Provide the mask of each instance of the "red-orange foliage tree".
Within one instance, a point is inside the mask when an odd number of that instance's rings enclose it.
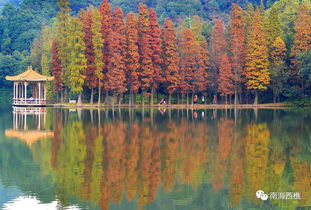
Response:
[[[150,46],[150,39],[151,41],[150,32],[150,27],[149,14],[148,9],[146,5],[140,2],[139,7],[138,28],[138,42],[140,58],[139,60],[140,62],[140,67],[139,76],[142,93],[142,106],[144,106],[144,95],[148,94],[147,92],[151,90],[151,85],[153,82],[153,73],[152,58],[151,60],[152,54],[152,50]]]
[[[56,91],[62,91],[63,89],[63,85],[61,76],[63,70],[61,62],[59,58],[58,51],[58,45],[57,41],[54,40],[52,43],[51,51],[52,55],[51,64],[51,72],[54,77],[54,87]]]
[[[103,54],[103,61],[104,65],[103,72],[103,86],[106,91],[108,91],[106,83],[107,83],[106,73],[107,73],[108,68],[109,54],[108,41],[109,43],[108,36],[112,30],[112,13],[110,5],[108,1],[109,0],[104,0],[101,4],[99,8],[102,18],[101,21],[101,29],[102,37],[104,41]],[[106,92],[106,103],[108,94]]]
[[[153,97],[154,91],[158,86],[161,81],[161,77],[162,77],[161,73],[161,68],[162,60],[160,56],[161,52],[161,29],[158,23],[157,18],[156,12],[151,8],[149,13],[150,27],[150,47],[152,51],[151,60],[152,58],[153,78],[153,82],[151,92],[151,99],[150,103],[153,104]]]
[[[198,55],[198,46],[195,42],[194,35],[192,31],[188,28],[184,26],[183,25],[181,33],[182,35],[180,44],[181,60],[180,64],[181,64],[180,68],[181,72],[181,85],[180,83],[181,92],[183,95],[187,94],[187,104],[189,104],[189,92],[192,92],[194,95],[194,75],[196,72],[196,59]]]
[[[205,91],[206,93],[208,81],[208,76],[207,69],[208,71],[209,58],[207,48],[207,43],[205,39],[203,40],[202,40],[200,45],[197,44],[196,49],[197,49],[196,64],[196,68],[193,76],[194,80],[193,83],[194,87],[194,91],[198,92],[202,92],[204,94]]]
[[[130,12],[127,16],[126,31],[126,74],[128,89],[130,92],[129,106],[135,103],[135,101],[133,97],[133,95],[137,94],[139,87],[138,75],[139,63],[138,42],[137,20],[134,13]]]
[[[216,83],[218,76],[220,66],[221,62],[221,57],[226,50],[227,46],[225,35],[225,29],[223,24],[221,20],[217,19],[213,28],[211,33],[210,46],[210,61],[211,59],[210,68],[211,66],[210,73],[211,87],[213,90],[217,90],[217,83]]]
[[[178,67],[179,61],[179,55],[177,49],[178,49],[175,28],[172,22],[168,17],[163,24],[161,39],[162,37],[163,63],[163,72],[164,76],[163,81],[164,82],[166,91],[169,95],[169,104],[171,104],[171,95],[176,92],[179,86],[180,78],[179,71],[178,73],[179,65]]]
[[[87,67],[85,73],[86,78],[85,81],[87,87],[91,89],[91,94],[90,103],[93,104],[93,101],[94,89],[97,85],[98,84],[98,80],[95,73],[96,67],[94,64],[95,58],[94,45],[93,47],[92,36],[93,36],[91,31],[92,21],[92,15],[90,11],[87,11],[82,13],[81,17],[83,25],[83,31],[84,35],[83,40],[85,44],[85,50],[84,50],[86,61],[87,59]]]
[[[245,63],[246,51],[246,35],[245,28],[244,13],[242,8],[236,4],[232,4],[232,6],[230,32],[231,51],[232,55],[231,59],[232,61],[232,66],[234,73],[234,94],[235,92],[234,104],[238,103],[237,99],[238,99],[237,95],[240,87],[241,77]]]
[[[226,105],[227,103],[227,96],[233,94],[234,92],[234,81],[233,79],[232,66],[229,58],[226,52],[222,56],[219,70],[218,87],[218,91],[222,97],[223,96],[224,96],[226,100]]]
[[[125,51],[126,43],[125,32],[124,15],[120,7],[116,7],[114,11],[113,19],[112,32],[108,36],[109,63],[107,64],[108,68],[106,75],[107,79],[107,89],[112,92],[114,96],[120,97],[120,95],[126,91],[126,85],[125,80],[126,82],[125,71],[126,67],[125,66]],[[118,103],[120,103],[120,99],[119,97]],[[114,104],[114,99],[113,102]]]

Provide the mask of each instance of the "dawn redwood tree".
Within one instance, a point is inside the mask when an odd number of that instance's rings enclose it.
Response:
[[[68,46],[68,36],[70,35],[69,30],[69,24],[72,17],[70,16],[71,10],[69,6],[69,1],[67,0],[58,0],[57,4],[60,9],[56,16],[56,21],[57,31],[56,40],[58,44],[59,48],[58,49],[58,56],[61,62],[62,67],[63,69],[61,77],[63,78],[63,82],[64,86],[68,86],[68,80],[67,75],[70,56],[70,46]],[[66,94],[65,97],[66,99]]]
[[[270,10],[269,14],[265,21],[264,27],[265,29],[266,41],[269,54],[270,55],[274,43],[277,38],[278,37],[282,37],[283,35],[282,29],[281,26],[278,15],[278,12],[276,8],[274,7],[273,6]]]
[[[106,93],[106,102],[108,102],[108,97],[107,80],[106,82],[107,77],[106,74],[108,70],[109,56],[109,46],[108,48],[109,41],[108,37],[109,35],[112,31],[112,21],[113,23],[112,17],[112,13],[109,1],[108,0],[104,0],[100,5],[99,7],[99,11],[101,15],[101,29],[102,39],[104,40],[103,53],[103,62],[104,66],[103,71],[103,88],[105,89]]]
[[[271,77],[271,81],[270,86],[272,88],[273,92],[273,102],[275,103],[278,96],[281,93],[283,86],[287,79],[287,73],[285,72],[286,68],[285,62],[286,58],[286,47],[284,42],[281,37],[277,37],[271,48],[270,59],[271,60],[269,68]]]
[[[253,19],[250,34],[248,46],[246,60],[245,74],[246,84],[247,89],[254,91],[255,97],[254,104],[257,105],[258,103],[258,92],[261,91],[266,90],[270,82],[270,75],[268,67],[269,65],[268,56],[268,52],[265,39],[263,28],[262,17],[259,11],[255,11]]]
[[[98,9],[93,8],[91,11],[92,13],[92,19],[91,32],[93,36],[92,39],[93,43],[95,60],[94,61],[95,68],[95,72],[98,82],[97,86],[98,88],[98,105],[100,105],[101,99],[101,90],[103,78],[103,69],[104,65],[103,60],[103,50],[104,42],[103,37],[101,33],[101,17],[100,13]]]
[[[138,46],[140,57],[139,61],[140,65],[139,75],[139,79],[142,92],[142,106],[144,106],[144,96],[150,94],[147,92],[149,92],[151,88],[151,84],[153,83],[153,78],[154,72],[153,74],[152,57],[152,50],[150,44],[151,37],[150,36],[150,25],[149,14],[148,9],[146,5],[140,2],[139,6],[138,27]]]
[[[192,92],[192,95],[194,95],[194,78],[197,71],[196,65],[197,65],[196,59],[199,54],[199,48],[198,44],[196,44],[192,30],[184,26],[183,26],[181,30],[180,53],[181,51],[180,69],[181,81],[180,86],[182,94],[186,94],[187,96],[187,106],[189,103],[189,92]]]
[[[175,28],[172,22],[168,17],[164,22],[161,35],[162,41],[162,49],[163,55],[162,53],[163,63],[163,76],[164,74],[163,82],[165,86],[166,92],[168,93],[169,97],[169,105],[171,105],[171,95],[175,93],[178,90],[180,81],[179,68],[179,55],[178,50],[176,33]]]
[[[303,53],[309,50],[311,45],[311,17],[310,17],[308,8],[303,4],[301,4],[299,8],[298,16],[294,27],[295,31],[293,44],[290,55],[291,57],[292,68],[293,70],[291,76],[294,78],[292,79],[297,81],[300,80],[301,90],[302,88],[302,93],[304,96],[304,79],[303,77],[299,78],[299,73],[301,69],[298,58],[299,54]]]
[[[220,66],[221,62],[221,56],[225,53],[227,46],[225,35],[225,29],[223,24],[221,20],[217,19],[213,28],[212,29],[210,43],[210,75],[211,85],[212,89],[217,90],[217,80]]]
[[[158,23],[157,18],[156,12],[152,8],[149,10],[150,30],[150,47],[152,51],[151,57],[152,61],[153,75],[153,81],[151,89],[151,94],[150,99],[151,97],[150,103],[153,104],[153,98],[154,92],[158,87],[158,86],[161,81],[161,70],[162,60],[160,54],[161,56],[161,29]]]
[[[207,42],[204,36],[203,35],[203,22],[200,18],[199,16],[194,16],[191,21],[191,29],[193,32],[195,41],[197,45],[199,51],[197,57],[196,55],[196,60],[197,66],[196,64],[197,71],[195,75],[194,76],[194,85],[195,91],[201,92],[205,96],[207,92],[208,79],[208,75],[209,57],[209,53],[207,49]]]
[[[221,96],[225,97],[225,101],[227,105],[227,102],[228,96],[232,95],[234,92],[235,87],[234,83],[234,79],[232,66],[228,55],[226,54],[228,53],[224,53],[222,56],[221,61],[219,72],[218,85],[218,92],[219,92]]]
[[[238,102],[238,92],[242,90],[240,90],[241,82],[241,76],[243,75],[243,71],[245,62],[246,50],[246,36],[245,27],[244,12],[242,8],[236,4],[232,4],[231,20],[230,29],[230,33],[231,55],[232,65],[234,76],[232,79],[234,80],[234,104],[236,105]]]
[[[113,18],[112,32],[108,36],[109,59],[108,66],[108,70],[106,74],[107,80],[107,89],[114,95],[113,104],[117,96],[119,105],[121,101],[120,97],[126,90],[126,81],[125,72],[126,68],[125,63],[125,51],[126,43],[125,32],[124,15],[122,10],[120,7],[116,7],[114,11]]]
[[[63,70],[60,59],[59,58],[59,54],[58,44],[56,40],[55,39],[52,43],[51,51],[52,55],[51,64],[51,72],[54,77],[54,87],[57,92],[59,92],[63,90],[62,75],[62,70]]]
[[[91,30],[92,24],[93,24],[92,15],[91,11],[82,11],[80,17],[81,15],[81,19],[83,26],[83,34],[84,32],[83,40],[85,44],[85,50],[84,50],[86,61],[87,59],[87,67],[85,73],[86,78],[85,79],[85,83],[87,87],[91,90],[90,104],[93,104],[94,89],[97,85],[98,84],[96,72],[95,59],[95,54],[93,42],[93,34]]]
[[[254,13],[254,8],[252,4],[250,2],[247,6],[247,8],[245,12],[245,28],[246,38],[246,42],[248,45],[250,31],[251,29],[252,21]]]
[[[68,30],[69,34],[67,38],[68,46],[70,50],[69,52],[68,63],[67,75],[66,79],[68,80],[68,86],[71,92],[78,94],[78,99],[77,104],[80,105],[81,103],[81,97],[85,80],[86,62],[87,62],[85,56],[84,52],[85,48],[85,44],[83,40],[83,33],[82,24],[79,18],[75,17],[72,17],[68,25],[69,26]]]
[[[130,12],[127,16],[126,31],[126,69],[127,87],[130,92],[129,103],[129,105],[133,105],[135,103],[134,96],[138,93],[139,87],[138,74],[138,70],[140,66],[139,63],[138,42],[137,20],[134,13]]]
[[[208,84],[208,77],[209,57],[209,53],[207,49],[207,41],[204,39],[203,38],[201,42],[198,46],[199,50],[197,58],[197,71],[195,75],[194,74],[195,78],[194,85],[196,90],[206,96]]]

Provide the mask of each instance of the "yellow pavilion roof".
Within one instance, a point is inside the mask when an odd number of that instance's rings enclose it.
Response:
[[[54,77],[46,76],[40,74],[32,69],[32,66],[28,66],[28,69],[24,72],[18,75],[14,76],[6,76],[6,80],[13,81],[30,81],[28,82],[37,81],[50,81],[54,80]]]
[[[9,138],[17,138],[25,142],[30,148],[32,144],[42,139],[43,138],[49,137],[52,138],[54,137],[54,132],[50,131],[29,130],[24,130],[26,131],[20,130],[5,130],[5,136]]]

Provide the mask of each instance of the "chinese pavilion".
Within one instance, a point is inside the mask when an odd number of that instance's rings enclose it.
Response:
[[[28,69],[24,72],[18,75],[14,76],[6,76],[6,80],[12,81],[14,82],[13,97],[13,106],[45,106],[46,104],[46,83],[47,81],[51,81],[55,78],[54,77],[46,76],[42,75],[37,72],[33,70],[31,66],[28,66]],[[28,92],[29,86],[31,86],[31,90],[29,94]]]

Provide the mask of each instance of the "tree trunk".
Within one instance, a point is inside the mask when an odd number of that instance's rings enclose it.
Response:
[[[237,87],[235,87],[235,93],[234,98],[235,96],[234,101],[234,105],[237,105],[238,103],[238,98]]]
[[[98,91],[98,106],[100,106],[101,100],[101,88],[99,84]]]
[[[132,106],[133,102],[133,92],[134,91],[130,90],[129,101],[129,106]]]
[[[144,107],[144,92],[142,92],[141,97],[141,106]]]
[[[171,106],[171,93],[169,93],[169,106]]]
[[[78,98],[77,105],[81,105],[81,102],[82,92],[80,92]]]
[[[192,95],[191,100],[192,100],[191,104],[194,105],[194,99],[193,101],[194,97],[194,92],[192,92],[191,97]]]
[[[276,95],[275,91],[273,91],[273,103],[276,103],[277,93]]]
[[[105,104],[109,104],[109,92],[110,91],[106,90],[105,99]]]
[[[228,95],[226,95],[225,98],[225,103],[227,107],[227,101]]]
[[[133,105],[136,105],[136,93],[134,93],[133,96]]]
[[[64,92],[62,90],[60,93],[61,95],[60,102],[63,103],[64,101]]]
[[[158,104],[159,102],[159,94],[157,90],[156,94],[156,98]]]
[[[64,93],[64,101],[68,102],[67,97],[67,88],[65,88]]]
[[[117,97],[118,99],[117,98],[118,102],[118,107],[120,107],[121,106],[122,96],[123,98],[122,94]]]
[[[116,95],[117,94],[113,93],[111,100],[112,107],[114,108]]]
[[[150,105],[153,106],[154,104],[153,96],[154,98],[154,92],[155,88],[153,86],[151,90],[150,101]]]
[[[181,103],[183,106],[184,98],[184,94],[181,94]]]
[[[176,96],[177,94],[177,104],[180,104],[180,96],[177,92]]]
[[[187,106],[189,106],[189,93],[187,91],[187,95],[186,102]]]
[[[240,100],[240,103],[242,103],[242,93],[239,94],[240,98],[239,96]]]
[[[91,92],[90,104],[93,104],[94,93],[94,89],[92,87]]]
[[[258,103],[258,92],[256,90],[255,94],[254,105],[256,105],[257,107]]]

